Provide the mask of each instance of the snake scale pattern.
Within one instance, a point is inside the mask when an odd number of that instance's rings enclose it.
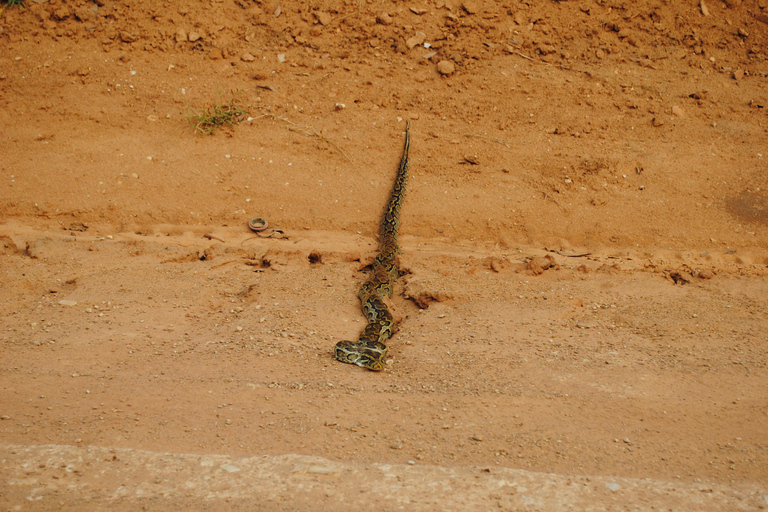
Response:
[[[373,263],[370,278],[363,284],[357,294],[368,322],[357,342],[349,341],[341,341],[336,344],[335,355],[338,360],[345,363],[354,364],[373,371],[383,371],[388,350],[384,342],[392,336],[394,324],[393,316],[383,299],[392,295],[394,282],[398,279],[399,273],[396,258],[399,253],[398,235],[401,207],[405,195],[408,175],[410,135],[408,122],[406,124],[404,148],[392,191],[380,224],[379,251]]]

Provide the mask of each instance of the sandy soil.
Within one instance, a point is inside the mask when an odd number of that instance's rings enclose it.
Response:
[[[5,8],[0,16],[0,442],[28,445],[52,443],[238,456],[297,453],[341,461],[496,466],[568,474],[758,484],[768,481],[768,191],[766,134],[768,7],[765,1],[692,2],[584,0],[526,3],[514,1],[296,2],[221,0],[205,3],[32,0],[26,8]],[[394,298],[401,320],[387,371],[376,374],[333,361],[334,342],[356,337],[364,322],[355,294],[376,246],[376,227],[400,157],[405,120],[412,124],[411,179],[401,221],[403,275]],[[234,98],[251,113],[243,123],[203,136],[187,122],[188,112]],[[245,225],[260,215],[284,235],[258,238]]]

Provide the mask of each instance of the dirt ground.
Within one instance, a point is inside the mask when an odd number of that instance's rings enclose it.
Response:
[[[0,442],[22,445],[60,444],[238,456],[298,454],[354,463],[497,466],[553,473],[765,485],[768,480],[768,150],[766,142],[768,1],[591,0],[551,1],[414,0],[143,2],[28,0],[25,8],[5,7],[0,18]],[[411,124],[411,175],[401,221],[402,276],[393,300],[401,319],[386,372],[375,373],[335,362],[331,349],[339,339],[355,339],[365,322],[355,295],[375,250],[378,222],[400,158],[406,120]],[[241,123],[204,135],[191,128],[188,113],[234,99],[250,112]],[[257,215],[282,231],[258,237],[246,225]]]

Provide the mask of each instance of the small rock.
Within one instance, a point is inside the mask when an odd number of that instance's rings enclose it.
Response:
[[[255,58],[252,54],[248,53],[245,53],[241,55],[240,59],[244,62],[252,62],[256,59]]]
[[[324,26],[326,26],[331,23],[332,19],[333,19],[331,15],[329,13],[325,12],[317,12],[316,14],[315,12],[315,17],[320,24]]]
[[[709,280],[707,279],[712,279],[715,275],[713,271],[708,269],[706,269],[699,272],[698,275],[699,278]]]
[[[88,67],[82,67],[77,70],[77,75],[83,77],[83,76],[87,76],[90,72],[90,68]]]
[[[343,103],[336,103],[334,109],[336,111],[340,111],[345,109],[346,107],[347,106]]]
[[[233,465],[227,464],[224,465],[220,468],[228,472],[232,473],[241,471],[242,470],[238,467]]]
[[[703,0],[700,0],[700,9],[703,16],[709,16],[710,14],[708,9]]]
[[[65,300],[67,299],[58,301],[58,304],[65,306],[73,306],[77,304],[77,301],[71,300]]]
[[[5,235],[0,235],[0,253],[6,252],[9,253],[14,253],[18,251],[18,249],[15,243],[9,236]]]
[[[285,63],[286,61],[286,54],[284,53],[282,53],[277,55],[277,58],[280,63]]]
[[[737,70],[732,73],[732,78],[738,81],[742,80],[744,78],[745,74],[746,73],[742,70]]]
[[[479,10],[479,3],[474,0],[464,0],[461,5],[464,11],[471,15],[472,14],[476,14]]]
[[[186,31],[182,28],[180,28],[176,31],[175,36],[175,41],[178,43],[186,42],[188,40],[188,36]]]
[[[534,275],[539,275],[548,269],[556,265],[552,256],[548,254],[546,257],[536,257],[531,259],[528,264],[531,271]]]
[[[131,43],[136,41],[136,37],[132,34],[131,33],[126,31],[122,31],[121,33],[120,31],[120,40],[126,43]]]
[[[691,98],[700,101],[706,100],[708,95],[708,91],[706,90],[702,90],[689,94],[690,99]]]
[[[671,110],[673,115],[674,115],[681,118],[685,118],[686,114],[684,110],[679,106],[678,105],[674,105]]]
[[[208,54],[208,58],[212,60],[219,60],[224,58],[223,52],[218,48],[213,48]]]
[[[437,66],[437,70],[439,74],[444,76],[448,76],[452,75],[455,71],[455,66],[453,62],[445,60],[438,62]]]
[[[479,435],[474,435],[470,438],[474,441],[480,442],[484,440],[483,436]]]
[[[494,258],[491,262],[490,266],[493,271],[498,273],[502,271],[506,266],[507,260]]]
[[[52,18],[58,21],[60,21],[65,19],[70,16],[70,12],[66,7],[61,7],[57,9],[52,13]]]
[[[616,483],[610,482],[612,483],[607,483],[605,484],[607,488],[613,491],[618,491],[616,490],[620,489],[620,485]]]
[[[1,417],[0,415],[0,420],[10,420],[11,418],[10,416],[6,415],[2,415]]]
[[[479,158],[477,155],[469,154],[463,157],[464,161],[472,165],[479,165]]]
[[[406,40],[406,45],[408,49],[412,49],[416,46],[423,44],[426,38],[426,34],[422,32],[417,32],[414,36]]]
[[[382,13],[378,15],[376,19],[378,24],[387,25],[391,25],[393,21],[391,17],[387,14],[386,13]]]
[[[651,122],[654,127],[659,127],[664,125],[664,121],[658,118],[656,118],[654,117]]]
[[[202,37],[200,33],[193,31],[188,34],[188,40],[191,42],[195,42],[201,39]]]
[[[67,229],[71,231],[82,232],[84,232],[88,230],[88,226],[81,222],[71,222]]]
[[[692,282],[692,276],[690,273],[683,271],[671,271],[668,276],[675,284],[679,284],[683,285]]]

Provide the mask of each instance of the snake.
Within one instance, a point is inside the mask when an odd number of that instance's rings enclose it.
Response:
[[[363,312],[368,322],[357,341],[339,341],[335,347],[335,358],[341,362],[356,365],[372,371],[383,371],[388,350],[384,342],[392,336],[394,327],[393,316],[383,297],[391,297],[395,282],[399,276],[397,257],[400,253],[398,238],[400,219],[400,213],[405,194],[408,176],[410,136],[409,122],[406,122],[404,147],[398,170],[391,193],[380,222],[378,253],[373,262],[369,278],[362,285],[358,293]]]

